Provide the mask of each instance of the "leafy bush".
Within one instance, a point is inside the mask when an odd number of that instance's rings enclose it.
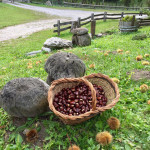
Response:
[[[125,16],[126,17],[122,18],[122,21],[127,22],[129,22],[133,20],[133,16],[127,16],[129,15]]]
[[[148,18],[147,16],[147,19],[150,19],[150,10],[146,9],[141,9],[141,12],[145,14],[147,14]]]
[[[146,15],[150,16],[150,10],[144,9],[140,11],[142,11],[142,13],[148,14]]]

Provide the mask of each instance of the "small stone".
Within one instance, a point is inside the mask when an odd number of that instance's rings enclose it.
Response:
[[[131,75],[131,79],[135,81],[143,80],[147,79],[145,80],[150,80],[150,71],[144,70],[134,70],[126,73],[128,74],[126,75]]]
[[[51,49],[50,48],[42,47],[42,51],[44,51],[50,53],[51,51]]]
[[[98,38],[103,36],[103,34],[101,33],[97,34],[96,37],[98,37]]]
[[[147,35],[145,34],[140,34],[142,35],[137,35],[133,36],[132,40],[143,40],[147,38]]]
[[[39,51],[33,51],[26,54],[28,56],[33,56],[37,54],[42,52],[42,50],[37,50]]]
[[[68,40],[62,39],[57,37],[53,37],[48,39],[44,42],[44,46],[45,48],[56,49],[67,48],[72,47],[72,42]]]

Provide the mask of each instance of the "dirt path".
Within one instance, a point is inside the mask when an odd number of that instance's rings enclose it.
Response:
[[[44,20],[32,22],[18,25],[7,27],[0,30],[0,41],[3,41],[12,39],[23,38],[27,37],[27,36],[39,31],[44,30],[49,28],[49,29],[53,28],[53,24],[56,23],[56,19],[51,19],[53,20]]]

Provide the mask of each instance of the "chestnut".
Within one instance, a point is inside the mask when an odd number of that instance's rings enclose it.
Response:
[[[76,116],[82,114],[91,110],[92,108],[92,97],[90,88],[82,82],[78,85],[72,88],[64,88],[59,92],[55,95],[54,99],[53,104],[57,111],[61,112],[63,114],[71,116]],[[106,106],[107,102],[107,98],[105,97],[105,93],[102,87],[95,84],[93,84],[94,89],[95,87],[96,93],[96,99],[97,97],[96,107],[99,107]]]
[[[75,101],[70,101],[70,104],[73,105],[75,104]]]
[[[70,105],[70,108],[73,108],[74,106],[75,105]]]
[[[77,103],[75,105],[77,109],[79,107],[79,103]]]
[[[60,109],[62,111],[65,109],[61,106]]]
[[[69,106],[66,111],[69,112],[70,110]]]
[[[82,105],[83,103],[83,101],[79,101],[79,105]]]
[[[87,102],[83,101],[83,105],[86,105],[86,103]]]
[[[54,101],[57,102],[58,102],[58,97],[57,99],[56,95]]]

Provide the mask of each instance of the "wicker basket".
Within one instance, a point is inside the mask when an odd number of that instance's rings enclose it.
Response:
[[[107,76],[99,73],[95,74],[93,74],[86,76],[83,77],[85,78],[93,84],[99,85],[100,86],[104,89],[105,95],[106,96],[108,101],[107,102],[106,106],[101,107],[97,107],[96,110],[98,110],[100,112],[104,111],[108,109],[110,109],[114,106],[115,106],[118,101],[120,96],[119,91],[117,84],[113,81]]]
[[[100,74],[91,74],[93,75],[86,76],[83,78],[68,78],[56,80],[52,83],[48,93],[48,100],[50,109],[66,124],[70,124],[71,125],[80,123],[85,121],[91,118],[99,113],[99,112],[104,111],[111,108],[118,102],[119,98],[120,97],[118,88],[116,84],[107,76]],[[89,86],[91,90],[92,100],[92,110],[89,111],[83,114],[81,114],[78,116],[73,116],[65,115],[57,111],[53,105],[54,96],[64,88],[71,88],[76,86],[81,83],[82,82],[83,82],[88,86]],[[101,85],[104,90],[105,93],[108,100],[108,102],[106,106],[102,107],[96,107],[96,92],[92,84],[94,84]]]

